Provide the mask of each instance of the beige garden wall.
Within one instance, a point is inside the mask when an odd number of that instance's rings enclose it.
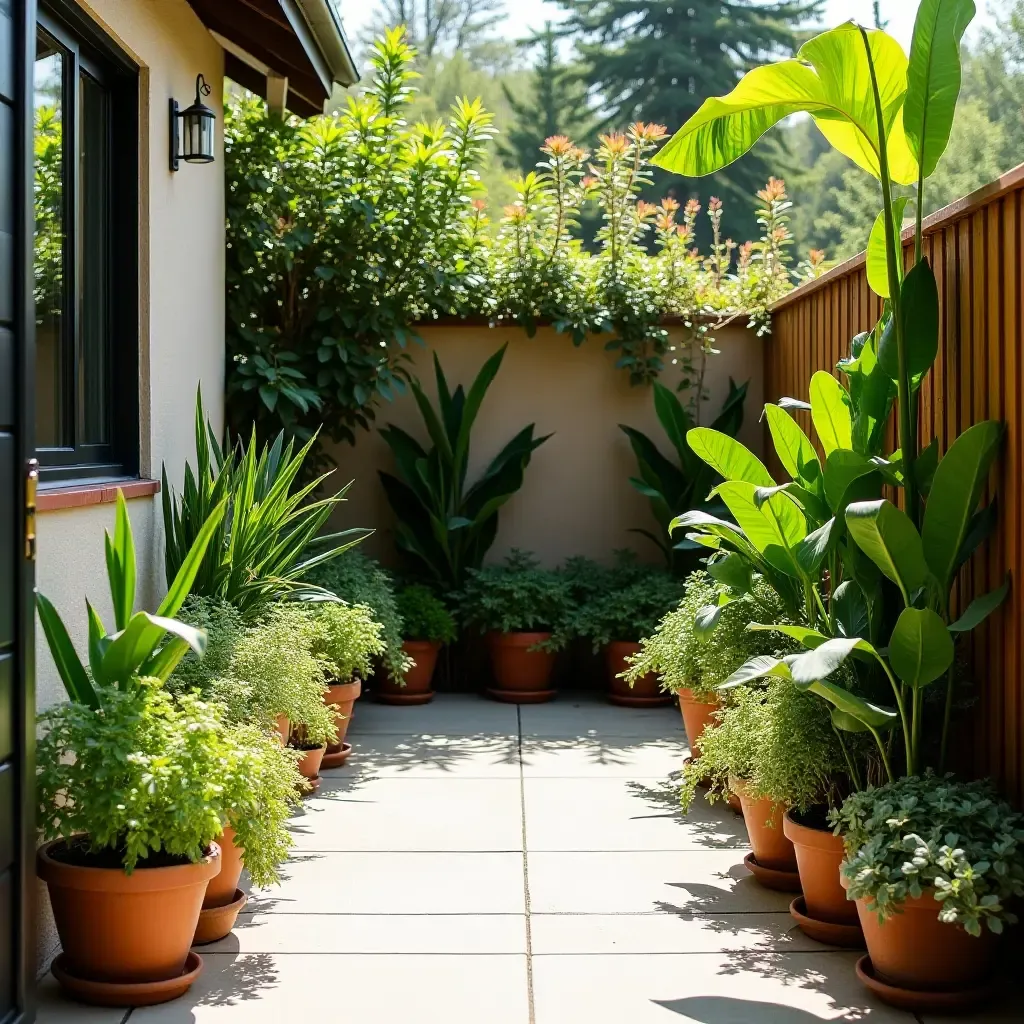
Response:
[[[431,361],[437,351],[451,386],[470,383],[487,356],[508,341],[506,357],[482,407],[472,439],[470,479],[524,426],[535,421],[538,433],[554,435],[534,453],[521,491],[501,510],[498,536],[490,556],[497,559],[514,546],[534,551],[549,566],[577,553],[606,561],[613,550],[629,546],[651,561],[661,557],[650,542],[629,530],[636,527],[656,528],[646,501],[628,484],[637,467],[628,440],[617,425],[623,423],[646,431],[668,454],[670,450],[655,416],[650,388],[630,386],[626,372],[614,368],[615,354],[604,350],[607,337],[594,336],[578,348],[551,328],[541,328],[532,339],[521,329],[475,326],[423,328],[424,347],[413,346],[413,373],[423,379],[428,395],[437,398]],[[375,430],[359,436],[355,446],[340,445],[332,450],[339,466],[337,478],[355,481],[336,526],[375,526],[376,532],[365,544],[366,552],[395,565],[392,516],[377,475],[377,469],[394,470],[390,450]],[[729,377],[750,382],[742,441],[760,453],[763,439],[758,419],[762,403],[762,341],[745,328],[746,319],[715,334],[720,354],[711,358],[707,381],[712,397],[704,406],[704,422],[714,417],[727,393]],[[395,423],[423,441],[427,436],[413,398],[410,394],[380,407],[377,424]],[[662,381],[673,388],[681,378],[679,368],[669,367]],[[684,340],[683,328],[671,328],[674,342]]]

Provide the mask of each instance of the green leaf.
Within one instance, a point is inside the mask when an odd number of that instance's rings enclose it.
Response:
[[[922,0],[917,12],[907,74],[908,84],[904,110],[904,126],[910,148],[920,166],[923,177],[927,178],[933,173],[948,143],[961,86],[960,44],[966,29],[975,16],[976,10],[973,0]]]
[[[790,665],[791,674],[795,682],[810,683],[827,678],[842,665],[862,641],[858,638],[841,638],[832,638],[797,656]]]
[[[169,587],[168,592],[157,611],[157,616],[168,617],[173,616],[180,608],[190,591],[193,582],[202,564],[208,545],[224,517],[229,499],[225,498],[212,511],[197,534],[195,540],[182,562],[177,574]]]
[[[707,566],[708,573],[720,583],[741,594],[745,594],[749,592],[752,586],[752,573],[750,563],[740,555],[734,552],[729,552],[720,557],[709,560]]]
[[[918,689],[932,682],[945,673],[953,661],[955,652],[952,638],[942,618],[933,610],[908,607],[903,610],[898,619],[889,642],[888,653],[890,665],[898,677],[914,689]]]
[[[829,637],[816,630],[806,626],[785,624],[764,624],[752,622],[748,624],[746,628],[751,631],[767,631],[780,633],[793,639],[808,649],[814,649],[827,641]]]
[[[856,336],[852,342],[851,357],[839,362],[838,369],[846,375],[853,408],[853,447],[856,452],[869,457],[878,454],[884,441],[885,428],[897,393],[896,384],[877,362],[877,339],[881,331],[881,321],[873,331]]]
[[[937,468],[939,459],[938,438],[934,436],[927,446],[919,452],[914,462],[914,475],[920,492],[925,498],[929,496],[935,472]]]
[[[792,480],[817,493],[821,493],[822,470],[816,451],[804,432],[791,416],[777,405],[767,404],[764,410],[775,448],[780,461]]]
[[[908,374],[913,378],[921,377],[932,366],[938,350],[939,306],[937,285],[930,265],[925,257],[907,273],[901,288],[901,317],[903,324]],[[879,363],[887,375],[894,380],[898,379],[899,365],[895,329],[887,329],[882,334],[878,355]]]
[[[999,449],[1004,430],[1000,422],[989,420],[971,426],[956,438],[936,468],[925,510],[922,527],[922,539],[928,564],[944,590],[948,592],[953,583],[959,551],[969,529],[991,467]]]
[[[720,691],[725,691],[767,677],[790,678],[789,662],[793,656],[782,659],[762,655],[750,659],[734,672],[716,688]]]
[[[975,599],[957,620],[948,627],[950,632],[969,632],[979,625],[997,608],[1002,604],[1009,592],[1010,586],[1010,575],[1007,573],[1004,583],[997,589]]]
[[[837,587],[832,597],[832,610],[843,635],[849,637],[862,637],[870,633],[870,619],[868,605],[861,587],[853,579],[846,579]]]
[[[58,612],[50,601],[41,594],[36,594],[36,604],[41,624],[54,662],[69,698],[73,701],[97,709],[100,705],[99,698],[77,653]]]
[[[866,726],[878,730],[893,727],[900,719],[896,710],[872,703],[854,694],[838,684],[823,680],[819,680],[806,685],[805,688],[821,697],[845,714],[849,715]]]
[[[833,546],[839,531],[836,527],[838,521],[834,518],[828,520],[825,524],[812,532],[798,542],[793,549],[793,555],[797,564],[806,576],[813,578],[817,577],[819,569],[827,554]]]
[[[858,27],[849,22],[806,41],[794,58],[750,70],[729,95],[708,99],[654,158],[655,165],[691,177],[715,173],[745,154],[768,129],[793,113],[808,112],[832,146],[878,178],[880,140],[867,50]],[[898,43],[882,31],[865,32],[881,98],[884,132],[888,138],[890,169],[895,180],[906,185],[916,181],[916,164],[910,152],[902,125],[902,104],[906,89],[907,59]]]
[[[692,451],[715,470],[727,481],[743,481],[759,486],[774,486],[775,482],[762,462],[742,444],[728,435],[710,428],[696,427],[687,432],[686,439]]]
[[[838,515],[842,513],[844,508],[855,498],[863,501],[869,496],[860,488],[855,496],[851,491],[851,487],[864,478],[872,476],[877,483],[878,470],[868,457],[846,448],[838,448],[830,453],[826,461],[824,476],[824,488],[826,499],[833,512]],[[880,494],[880,482],[879,488],[875,493]],[[872,482],[865,481],[866,486]]]
[[[90,669],[95,681],[101,685],[105,682],[102,672],[103,659],[111,641],[107,636],[105,628],[100,617],[90,602],[86,600],[88,623],[88,650]]]
[[[830,713],[831,722],[835,728],[846,732],[857,733],[863,733],[869,731],[867,726],[863,721],[844,711],[841,711],[838,707],[832,706]]]
[[[885,213],[883,209],[878,215],[871,230],[866,251],[866,272],[869,286],[875,293],[884,298],[890,298],[885,230],[886,220]],[[909,197],[899,197],[893,200],[893,231],[895,250],[899,254],[902,250],[901,234],[905,209],[909,201]],[[902,263],[900,262],[899,271],[902,279]]]
[[[774,487],[760,487],[755,490],[754,501],[758,508],[775,495],[782,494],[787,496],[795,502],[806,514],[809,519],[818,523],[822,523],[831,517],[829,508],[825,502],[814,493],[796,482],[791,481]]]
[[[717,492],[727,506],[749,542],[778,570],[792,576],[799,576],[799,571],[791,550],[807,533],[805,517],[793,503],[781,495],[773,496],[759,508],[755,501],[755,484],[739,481],[730,481],[718,486]]]
[[[928,566],[926,562],[921,537],[907,515],[886,499],[877,501],[857,502],[848,505],[846,512],[846,521],[851,538],[882,572],[889,579],[900,587],[905,604],[910,605],[910,596],[927,582]]]
[[[113,592],[114,582],[111,578],[112,595],[115,614],[115,627],[118,631],[124,628],[131,616],[134,609],[136,590],[136,558],[134,541],[126,504],[122,490],[118,488],[117,493],[115,517],[115,529],[113,541],[113,552],[119,567],[116,596]]]
[[[812,420],[826,457],[836,449],[852,449],[852,408],[849,395],[835,377],[825,371],[817,371],[812,377],[810,384],[810,398],[812,409]]]
[[[656,380],[653,385],[655,412],[670,442],[676,450],[681,465],[689,476],[696,472],[694,454],[687,442],[687,432],[694,427],[691,418],[674,392]],[[742,415],[742,405],[740,405],[740,415]]]

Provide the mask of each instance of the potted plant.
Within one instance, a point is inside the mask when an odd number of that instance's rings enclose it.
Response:
[[[495,683],[487,692],[495,699],[515,703],[537,703],[552,699],[556,693],[549,685],[554,666],[555,632],[563,627],[569,608],[569,585],[556,571],[542,569],[534,556],[514,549],[502,563],[470,571],[459,601],[464,622],[485,631]]]
[[[42,594],[37,597],[40,622],[70,702],[54,707],[40,716],[44,731],[38,747],[37,789],[42,833],[48,841],[38,852],[37,872],[47,884],[63,951],[53,965],[54,976],[73,996],[110,1005],[139,1005],[163,1001],[185,992],[202,968],[201,959],[189,950],[208,883],[220,869],[220,851],[215,841],[228,810],[220,780],[224,759],[237,751],[220,709],[186,693],[176,700],[162,685],[189,648],[201,655],[207,641],[203,633],[173,618],[183,602],[203,554],[225,513],[221,502],[200,529],[156,614],[134,610],[136,574],[134,541],[123,495],[118,491],[114,535],[105,537],[108,575],[117,632],[109,636],[93,605],[87,603],[89,670],[84,667],[55,608]]]
[[[606,572],[603,586],[576,607],[571,615],[568,626],[570,632],[591,641],[595,653],[603,649],[609,687],[608,698],[612,703],[629,707],[648,707],[671,703],[672,695],[662,689],[657,675],[653,670],[635,678],[630,672],[628,659],[641,653],[641,639],[654,633],[660,621],[683,597],[683,585],[666,571],[642,566],[624,565]]]
[[[851,899],[855,900],[870,954],[857,965],[861,980],[889,1002],[918,1004],[921,992],[931,993],[931,1005],[951,1009],[976,1001],[989,987],[997,937],[1017,918],[1009,906],[1024,894],[1024,818],[998,799],[990,782],[957,782],[951,777],[928,773],[865,789],[850,796],[831,818],[844,838],[847,856],[841,871]]]
[[[324,666],[327,677],[327,686],[322,700],[334,709],[335,737],[329,741],[322,760],[323,767],[332,768],[344,763],[351,751],[351,744],[345,741],[355,702],[362,692],[362,680],[371,674],[373,659],[386,653],[381,637],[382,625],[374,619],[373,611],[365,605],[340,602],[316,602],[303,607],[303,612],[312,624],[312,652]]]
[[[427,586],[415,584],[404,587],[397,595],[397,608],[403,624],[403,653],[411,662],[403,680],[387,673],[381,677],[375,691],[376,700],[386,704],[403,705],[417,705],[429,702],[433,698],[432,681],[440,648],[456,638],[455,620],[441,601]]]

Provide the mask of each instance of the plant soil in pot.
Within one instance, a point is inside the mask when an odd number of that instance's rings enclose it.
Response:
[[[803,896],[797,898],[791,906],[791,914],[804,932],[819,941],[851,948],[863,948],[864,940],[855,903],[847,899],[840,877],[840,866],[844,857],[843,838],[834,835],[827,821],[825,807],[817,807],[802,815],[791,809],[783,817],[783,832],[794,846]]]
[[[531,649],[538,644],[549,640],[552,634],[548,632],[522,632],[506,633],[490,632],[487,638],[495,684],[488,692],[490,696],[502,701],[516,703],[539,703],[552,699],[557,691],[549,688],[556,656],[549,651]]]
[[[627,707],[642,707],[663,706],[671,703],[672,696],[662,691],[657,675],[652,672],[646,673],[631,684],[619,676],[629,668],[626,658],[641,652],[641,644],[627,641],[612,641],[606,647],[604,652],[609,684],[608,698],[611,703]]]
[[[144,1005],[140,1002],[118,1002],[120,998],[151,999],[146,986],[160,986],[183,975],[208,883],[221,869],[221,851],[214,843],[207,855],[195,863],[153,854],[150,867],[140,866],[126,876],[119,855],[112,850],[109,856],[89,854],[82,844],[56,840],[42,846],[37,853],[37,874],[47,885],[63,952],[61,968],[69,978],[108,985],[104,997],[113,1001],[108,1005]],[[132,986],[132,992],[119,993],[118,986]]]
[[[767,799],[759,799],[752,796],[743,780],[731,776],[729,780],[729,788],[739,798],[753,853],[745,859],[745,863],[762,885],[783,891],[800,891],[795,850],[792,843],[785,835],[783,829],[783,808]]]
[[[243,867],[242,852],[236,844],[234,830],[227,825],[217,842],[221,850],[221,870],[209,882],[203,902],[193,944],[203,944],[213,942],[225,937],[233,928],[238,915],[248,899],[237,886]]]
[[[435,641],[407,640],[402,643],[403,652],[415,661],[407,671],[404,680],[404,687],[400,682],[396,682],[389,672],[382,673],[375,691],[375,698],[382,703],[392,705],[418,705],[430,702],[434,696],[432,682],[441,644]]]

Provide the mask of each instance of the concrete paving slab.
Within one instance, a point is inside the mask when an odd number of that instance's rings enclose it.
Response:
[[[513,736],[434,736],[414,737],[406,735],[368,733],[351,737],[354,752],[343,767],[322,773],[326,784],[342,779],[364,782],[379,778],[520,778],[518,742]]]
[[[677,706],[646,709],[621,708],[610,704],[596,696],[572,695],[544,705],[523,705],[520,710],[523,737],[551,737],[565,740],[606,736],[674,739],[684,736],[681,716]]]
[[[127,1011],[123,1009],[86,1006],[71,1000],[64,995],[52,974],[48,973],[39,981],[37,988],[37,1003],[36,1024],[123,1024]]]
[[[891,1008],[869,996],[853,974],[857,954],[833,952],[797,953],[752,952],[668,955],[544,956],[533,959],[533,971],[536,1024],[566,1024],[580,1020],[592,1024],[679,1024],[811,1024],[818,1021],[869,1021],[873,1024],[914,1024],[914,1016]]]
[[[210,952],[293,954],[310,953],[367,954],[526,954],[525,914],[468,915],[464,914],[415,915],[403,914],[338,914],[263,912],[242,912],[232,935],[219,942],[196,948],[203,955]]]
[[[761,950],[818,952],[826,947],[803,934],[788,913],[674,914],[656,912],[647,914],[587,915],[531,914],[532,948],[534,955],[553,954],[646,954],[726,952]]]
[[[519,779],[439,779],[418,777],[402,779],[383,779],[359,784],[338,780],[325,781],[317,794],[306,798],[290,825],[298,851],[350,851],[354,850],[409,851],[522,851],[521,792]]]
[[[354,853],[298,854],[284,868],[282,885],[252,893],[249,906],[250,912],[265,911],[359,914],[523,914],[525,908],[521,853]]]
[[[677,787],[661,778],[634,780],[610,778],[527,778],[524,782],[527,848],[532,851],[561,850],[597,851],[638,849],[653,850],[746,849],[749,841],[741,818],[720,802],[711,807],[701,794],[685,816],[678,802]]]
[[[645,852],[646,851],[591,853],[527,853],[532,913],[621,914],[661,912],[672,915],[699,912],[714,916],[736,913],[787,912],[792,896],[762,888],[752,877],[735,851]]]
[[[655,739],[625,736],[603,736],[591,738],[562,739],[555,737],[529,737],[524,739],[522,749],[522,771],[526,778],[596,778],[663,779],[680,770],[689,751],[681,734],[668,739]]]
[[[205,956],[206,969],[188,994],[175,1002],[133,1011],[131,1024],[262,1024],[294,1024],[305,1021],[338,1019],[368,1024],[483,1022],[490,1024],[528,1024],[526,957],[519,955],[430,956],[211,954]]]
[[[485,736],[492,735],[516,736],[518,732],[517,706],[489,700],[475,695],[439,694],[427,705],[408,707],[395,707],[377,704],[368,699],[360,700],[355,708],[348,738],[355,742],[360,736],[388,734],[410,737],[439,736]]]

